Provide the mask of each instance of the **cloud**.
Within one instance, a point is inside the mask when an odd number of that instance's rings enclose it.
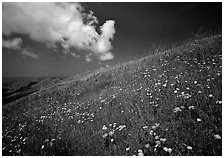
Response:
[[[40,57],[38,55],[31,51],[26,49],[22,50],[21,54],[25,56],[31,57],[31,58],[35,59],[39,59]]]
[[[107,52],[109,53],[104,54],[98,58],[101,60],[102,61],[110,60],[114,58],[113,54],[111,52]]]
[[[9,35],[13,33],[28,34],[32,40],[45,43],[49,45],[48,43],[60,43],[63,48],[67,50],[71,48],[75,48],[78,50],[90,52],[94,55],[98,57],[99,60],[104,59],[105,56],[114,56],[110,52],[112,48],[111,40],[113,40],[115,32],[115,20],[107,20],[100,28],[101,32],[97,32],[96,29],[98,22],[97,18],[94,16],[92,10],[88,13],[84,13],[84,9],[80,3],[21,3],[17,2],[15,3],[11,3],[3,2],[2,23],[2,29],[4,35]]]
[[[20,38],[13,38],[15,39],[3,40],[2,43],[3,47],[15,50],[21,49],[22,41],[22,39]]]

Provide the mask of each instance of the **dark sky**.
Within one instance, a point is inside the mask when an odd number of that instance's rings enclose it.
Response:
[[[222,3],[176,3],[172,2],[166,3],[138,2],[140,3],[128,2],[105,3],[82,3],[82,5],[86,11],[93,10],[93,15],[97,17],[99,22],[97,26],[97,30],[107,20],[115,20],[115,31],[114,38],[111,43],[113,47],[111,51],[114,56],[113,60],[101,61],[95,58],[90,62],[86,61],[85,56],[82,56],[82,50],[72,49],[69,51],[76,51],[81,56],[78,58],[74,58],[70,53],[65,54],[60,47],[54,48],[50,48],[43,42],[32,40],[28,34],[18,33],[13,33],[7,36],[3,34],[3,39],[7,40],[17,37],[22,38],[22,45],[20,49],[12,49],[4,47],[2,49],[2,69],[3,77],[10,76],[68,76],[94,69],[107,65],[114,65],[120,62],[129,61],[144,54],[145,49],[154,43],[162,43],[167,40],[180,41],[190,37],[192,33],[198,31],[200,27],[204,27],[206,29],[215,29],[219,27],[221,28],[222,20]],[[21,49],[30,51],[39,56],[37,57],[19,53]]]

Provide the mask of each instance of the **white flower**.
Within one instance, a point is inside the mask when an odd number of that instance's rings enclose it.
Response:
[[[143,152],[140,148],[138,151],[139,152]]]
[[[186,107],[182,106],[180,107],[183,109]]]
[[[210,93],[209,97],[213,97],[212,93],[211,95]]]
[[[144,129],[148,128],[148,126],[143,126],[143,130]]]
[[[159,139],[158,135],[157,137],[156,135],[155,139]]]
[[[152,128],[153,129],[155,129],[157,127],[153,125]]]
[[[160,138],[160,141],[164,142],[168,139],[165,138]]]
[[[120,125],[119,127],[119,131],[120,131],[127,126],[125,125]]]
[[[109,134],[111,137],[114,133],[114,131],[110,131]]]
[[[164,149],[163,147],[164,151],[171,153],[172,151],[172,149],[170,148],[164,147]]]
[[[179,107],[175,107],[177,108],[174,108],[174,113],[181,111],[182,111]]]
[[[126,151],[129,151],[130,149],[130,147],[126,148]]]
[[[108,135],[106,132],[103,136],[103,138],[107,137]]]
[[[194,81],[194,84],[197,84],[197,81]]]
[[[191,146],[187,146],[188,151],[189,150],[192,150],[192,147]]]
[[[221,139],[221,136],[219,134],[215,134],[217,135],[214,135],[215,139]]]
[[[151,146],[149,144],[145,144],[145,147],[148,148]]]
[[[195,109],[195,107],[193,106],[189,106],[188,109]]]
[[[104,125],[102,128],[102,130],[107,130],[107,127]]]
[[[222,104],[222,101],[216,101],[216,103],[221,104]]]
[[[138,153],[139,156],[143,156],[145,155],[141,152],[142,153]]]
[[[155,141],[156,145],[160,145],[162,143],[159,141]]]
[[[197,121],[199,122],[203,121],[199,118],[197,118]]]

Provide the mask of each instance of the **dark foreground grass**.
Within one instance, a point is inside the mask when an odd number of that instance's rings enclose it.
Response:
[[[161,155],[222,155],[222,81],[222,62],[221,35],[216,35],[209,37],[203,38],[188,42],[181,46],[128,63],[109,68],[84,75],[78,79],[70,78],[56,85],[28,96],[28,97],[7,105],[3,106],[3,128],[2,139],[3,155]]]

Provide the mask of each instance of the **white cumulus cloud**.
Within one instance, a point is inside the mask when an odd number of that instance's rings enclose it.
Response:
[[[4,40],[2,41],[2,45],[3,47],[16,50],[21,49],[22,41],[22,39],[20,38],[13,38],[15,39]]]
[[[113,54],[111,52],[107,52],[109,53],[106,53],[100,56],[99,59],[102,61],[110,60],[114,58]]]
[[[39,59],[40,57],[38,55],[31,51],[26,49],[22,50],[21,54],[25,56],[31,57],[31,58],[35,59]]]
[[[107,20],[100,28],[101,32],[97,32],[96,28],[98,21],[96,17],[94,16],[92,10],[88,13],[84,13],[84,9],[80,3],[25,3],[15,2],[11,3],[3,2],[2,23],[2,30],[4,35],[9,35],[13,33],[28,34],[32,40],[45,43],[49,45],[53,43],[60,43],[64,49],[74,48],[90,52],[97,56],[99,60],[103,59],[108,55],[108,60],[114,58],[111,52],[112,46],[111,41],[113,40],[115,32],[115,20]]]

